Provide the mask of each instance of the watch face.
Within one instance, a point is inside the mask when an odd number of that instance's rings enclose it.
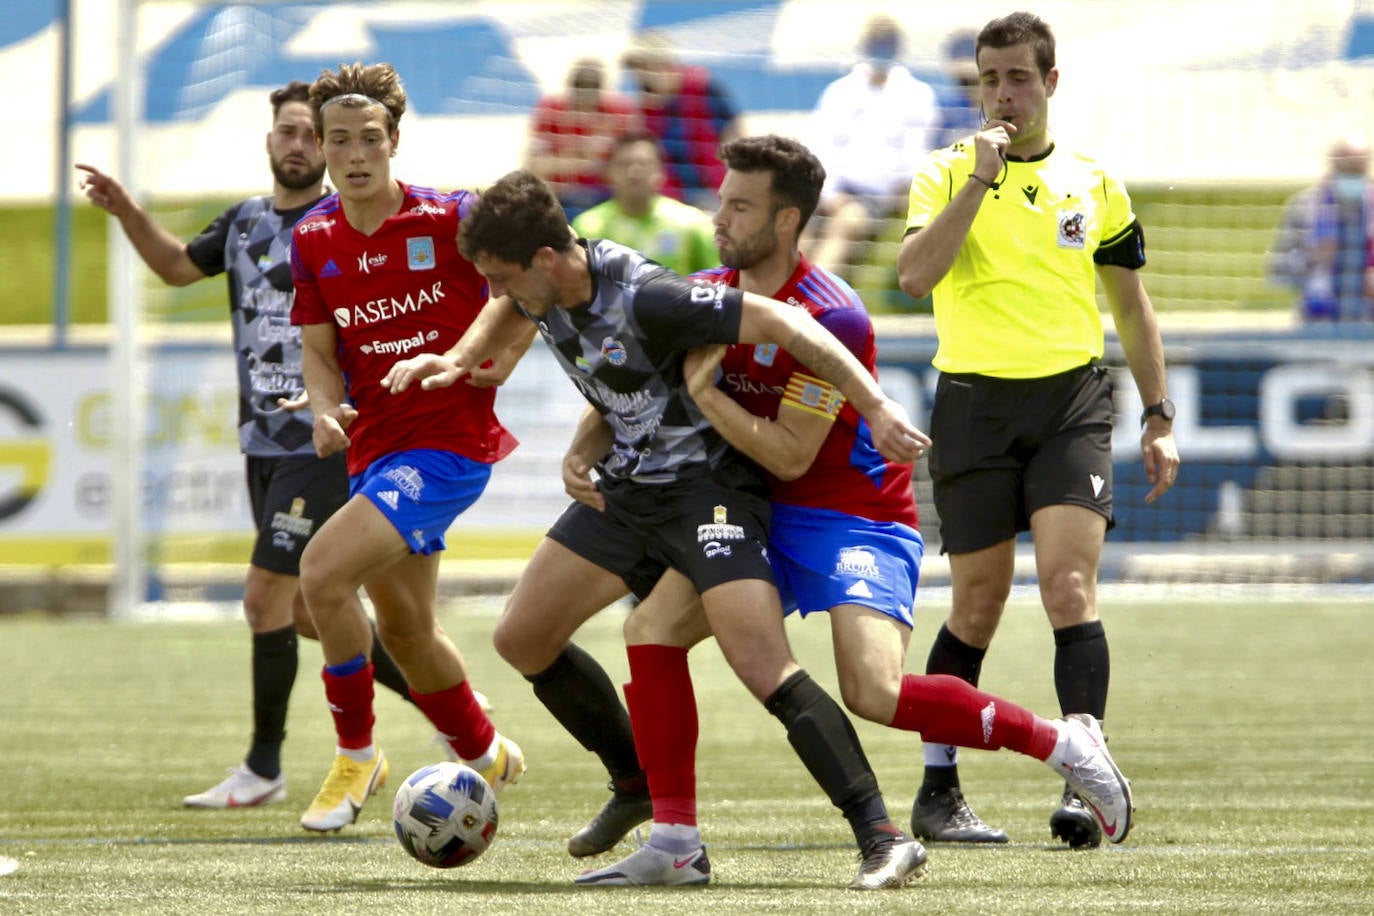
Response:
[[[1160,402],[1145,408],[1141,416],[1141,420],[1142,424],[1152,416],[1158,416],[1168,421],[1172,422],[1175,415],[1175,405],[1170,399],[1165,398]]]

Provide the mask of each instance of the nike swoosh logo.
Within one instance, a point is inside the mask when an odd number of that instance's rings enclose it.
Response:
[[[1085,804],[1094,812],[1104,833],[1110,838],[1115,836],[1119,826],[1114,822],[1109,824],[1098,808],[1090,802],[1085,801]]]
[[[692,863],[696,858],[695,854],[684,859],[675,858],[673,864],[675,869],[680,869]]]

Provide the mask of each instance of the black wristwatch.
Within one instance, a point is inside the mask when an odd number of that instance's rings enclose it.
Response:
[[[1141,415],[1140,420],[1142,427],[1151,416],[1158,416],[1167,421],[1172,422],[1176,412],[1174,403],[1170,399],[1166,397],[1159,402],[1145,407]]]

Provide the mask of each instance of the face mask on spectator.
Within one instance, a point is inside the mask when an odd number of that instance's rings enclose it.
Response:
[[[1332,191],[1335,198],[1342,201],[1351,201],[1356,200],[1363,196],[1366,190],[1367,182],[1365,176],[1340,174],[1333,177],[1332,182]]]
[[[871,39],[864,46],[863,53],[870,66],[880,70],[887,70],[895,64],[898,48],[898,39],[894,36],[884,36]]]

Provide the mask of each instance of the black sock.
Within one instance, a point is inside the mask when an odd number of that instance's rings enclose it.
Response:
[[[381,684],[394,692],[405,701],[414,704],[414,700],[410,693],[408,682],[392,657],[388,653],[377,634],[375,622],[372,626],[373,640],[371,659],[374,669],[374,681]]]
[[[633,735],[628,714],[613,683],[599,663],[582,649],[569,642],[554,662],[542,672],[526,676],[538,698],[554,717],[582,746],[599,757],[619,791],[638,795],[647,789],[635,749]]]
[[[895,834],[874,774],[851,723],[839,705],[804,671],[798,671],[787,679],[764,702],[765,708],[785,725],[789,741],[809,772],[849,822],[861,850],[866,853],[878,842]]]
[[[294,624],[278,630],[252,636],[252,662],[254,730],[251,747],[245,762],[250,769],[266,779],[276,779],[281,773],[280,759],[288,706],[298,667],[297,638]]]
[[[1110,661],[1109,650],[1102,621],[1096,620],[1054,630],[1056,649],[1054,668],[1055,686],[1062,714],[1088,713],[1100,720],[1104,718],[1110,675]]]
[[[969,645],[950,632],[947,625],[942,625],[932,645],[925,670],[926,674],[945,674],[957,677],[976,687],[981,673],[981,666],[987,650]],[[917,794],[918,805],[928,803],[933,796],[960,787],[957,765],[952,763],[944,766],[925,766],[923,774],[923,780]]]

